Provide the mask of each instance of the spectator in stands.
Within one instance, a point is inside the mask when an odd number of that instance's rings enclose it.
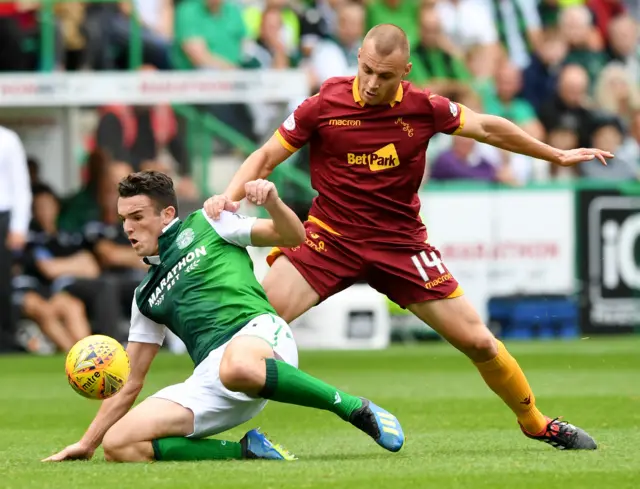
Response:
[[[404,30],[408,38],[410,45],[417,43],[419,38],[418,25],[416,21],[419,17],[420,6],[418,1],[412,0],[373,0],[369,2],[365,2],[366,8],[366,31],[378,24],[391,23],[401,26]]]
[[[361,5],[354,3],[347,3],[339,7],[337,29],[335,38],[323,40],[316,46],[310,60],[310,66],[313,76],[312,91],[317,91],[322,83],[329,78],[335,76],[353,76],[357,74],[357,58],[360,45],[364,35],[365,23],[365,11]]]
[[[172,60],[176,69],[227,70],[240,68],[244,60],[243,47],[247,34],[240,7],[231,0],[192,0],[178,4],[176,11],[175,40]],[[252,140],[258,140],[253,133],[252,123],[246,106],[242,104],[223,105],[219,104],[209,108],[212,114],[226,124]]]
[[[260,34],[257,40],[249,45],[248,52],[253,61],[252,68],[267,69],[286,69],[295,66],[299,60],[297,54],[290,56],[290,52],[285,43],[282,27],[283,18],[282,13],[279,9],[270,8],[264,11],[261,16]],[[279,120],[281,116],[280,104],[266,103],[252,103],[249,107],[252,114],[254,133],[262,137],[267,133],[273,133],[275,120]]]
[[[252,44],[253,51],[252,55],[257,62],[257,67],[263,69],[284,69],[289,68],[297,64],[297,53],[289,49],[286,44],[283,34],[283,21],[281,11],[277,9],[267,9],[262,13],[260,21],[260,31],[256,42]]]
[[[170,43],[174,36],[174,25],[175,19],[174,4],[173,0],[134,0],[134,5],[142,24],[151,32]]]
[[[128,69],[129,63],[129,48],[131,36],[131,4],[127,2],[105,4],[93,3],[85,6],[85,27],[84,31],[88,37],[91,48],[87,55],[94,68],[107,70],[120,69]],[[165,70],[171,67],[170,53],[171,47],[171,39],[167,34],[168,27],[164,26],[170,19],[162,19],[157,22],[164,27],[149,26],[145,24],[145,18],[155,2],[151,0],[143,0],[151,8],[143,10],[142,23],[140,30],[143,63]],[[172,8],[167,1],[166,8]]]
[[[317,43],[324,39],[332,37],[336,35],[338,22],[337,15],[340,6],[348,2],[350,0],[309,0],[306,4],[300,17],[301,54],[306,57],[310,56]]]
[[[622,0],[588,0],[586,3],[592,14],[595,26],[602,40],[606,40],[609,32],[609,24],[614,18],[623,14],[626,12],[626,8]]]
[[[100,214],[98,202],[98,193],[101,182],[105,175],[109,161],[107,153],[98,149],[94,149],[88,156],[86,168],[86,176],[85,183],[79,191],[64,200],[61,204],[60,214],[57,225],[61,230],[69,232],[81,232],[88,221],[99,219]]]
[[[39,49],[41,31],[38,16],[39,2],[33,1],[10,1],[0,3],[0,71],[34,71],[39,69],[42,62]],[[54,53],[54,64],[53,69],[60,69],[62,62],[62,44],[55,24],[53,29],[56,29]]]
[[[297,57],[300,49],[301,24],[300,19],[296,11],[291,8],[289,0],[265,0],[263,7],[251,6],[244,9],[243,13],[243,17],[247,30],[247,37],[254,40],[258,40],[263,34],[263,16],[269,11],[271,16],[276,12],[280,18],[277,27],[272,19],[269,21],[272,27],[277,29],[273,34],[279,41],[288,57]]]
[[[11,300],[12,294],[11,278],[12,274],[12,264],[15,257],[22,255],[27,239],[27,235],[31,212],[31,205],[32,199],[25,151],[19,136],[14,132],[0,125],[0,352],[13,351],[15,347],[15,325]]]
[[[634,112],[640,109],[640,90],[624,66],[616,62],[608,64],[600,74],[597,80],[595,90],[595,101],[599,109],[606,111],[612,114],[617,114],[625,124],[629,124],[633,116]]]
[[[30,248],[26,258],[16,265],[18,270],[13,279],[15,293],[13,299],[22,316],[35,322],[43,334],[53,342],[61,352],[66,352],[79,340],[91,334],[91,330],[83,302],[64,291],[64,288],[49,287],[39,280],[39,274],[28,267],[29,260],[45,260],[46,251],[38,246],[43,234],[54,235],[58,202],[52,191],[41,183],[34,186],[33,211],[34,218],[29,240]],[[27,334],[23,339],[23,346],[29,348],[30,341],[34,337]]]
[[[587,162],[580,166],[580,172],[584,177],[600,181],[619,181],[640,180],[640,163],[638,159],[637,147],[631,139],[627,139],[622,123],[617,117],[610,115],[602,115],[595,120],[592,135],[592,145],[606,151],[610,151],[616,156],[607,165],[602,167],[603,171],[591,162]]]
[[[534,0],[483,0],[490,6],[497,30],[499,42],[506,51],[511,62],[517,67],[522,70],[526,69],[530,64],[532,56],[541,48],[542,39],[541,19],[537,8],[538,2]]]
[[[29,239],[25,261],[25,273],[38,279],[47,289],[52,296],[65,293],[81,300],[90,312],[97,332],[123,339],[118,329],[118,316],[116,291],[107,283],[99,278],[101,270],[84,237],[81,232],[70,232],[59,230],[57,224],[60,206],[58,198],[49,190],[42,188],[36,196],[37,203]]]
[[[466,54],[472,47],[477,51],[476,59],[480,60],[485,73],[493,74],[501,53],[496,26],[491,11],[486,3],[475,0],[442,0],[435,3],[444,32],[460,51]]]
[[[90,142],[90,150],[96,147],[108,153],[116,160],[129,162],[133,167],[135,171],[139,170],[142,162],[148,160],[155,160],[166,150],[172,156],[181,177],[189,178],[190,172],[190,158],[186,142],[186,123],[183,118],[177,115],[169,104],[161,104],[153,106],[131,106],[119,104],[112,104],[99,108],[99,119],[94,141]]]
[[[423,87],[428,87],[433,91],[447,97],[450,91],[458,91],[464,88],[470,80],[471,76],[465,65],[463,55],[447,37],[442,31],[440,18],[436,10],[432,8],[422,8],[420,18],[420,39],[417,45],[413,46],[411,50],[411,59],[413,66],[408,79],[418,86]]]
[[[543,33],[543,40],[539,50],[536,54],[532,56],[531,63],[523,73],[524,84],[521,94],[523,98],[530,102],[537,112],[541,109],[543,103],[552,97],[555,91],[559,74],[563,67],[563,62],[568,51],[568,47],[562,36],[554,31]]]
[[[564,61],[565,64],[576,64],[582,66],[586,71],[589,76],[590,83],[593,84],[599,73],[607,62],[607,57],[603,49],[603,43],[598,33],[591,25],[591,15],[589,9],[585,6],[580,5],[568,7],[561,12],[559,28],[569,48],[568,53]]]
[[[485,111],[490,114],[506,118],[519,126],[532,136],[540,140],[544,140],[545,134],[544,128],[538,119],[534,110],[530,103],[524,99],[517,96],[522,90],[523,83],[521,70],[509,61],[501,64],[497,72],[495,83],[495,92],[485,100]]]
[[[609,24],[609,34],[608,38],[609,52],[610,59],[621,62],[629,72],[635,84],[640,84],[640,31],[638,24],[634,18],[628,15],[621,15],[611,20]]]
[[[579,146],[590,147],[590,131],[592,120],[591,104],[588,93],[589,78],[585,69],[578,65],[567,65],[562,70],[558,79],[557,90],[543,105],[540,111],[540,119],[547,132],[554,130],[561,121],[574,120],[579,139]]]
[[[172,59],[177,69],[213,69],[217,70],[234,69],[240,67],[243,59],[242,49],[244,40],[247,36],[241,10],[235,3],[229,0],[193,0],[180,3],[176,9],[175,40],[173,55]]]
[[[503,183],[510,185],[517,185],[517,181],[513,176],[509,165],[503,165],[498,161],[488,161],[485,156],[473,151],[477,142],[471,139],[455,136],[453,140],[452,148],[442,153],[435,161],[430,172],[430,178],[434,180],[472,180]]]

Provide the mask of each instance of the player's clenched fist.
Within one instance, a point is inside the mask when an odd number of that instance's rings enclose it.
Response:
[[[258,179],[259,180],[250,181],[245,184],[245,191],[247,199],[252,203],[256,205],[264,205],[276,201],[278,198],[278,193],[274,184],[268,180]]]
[[[240,203],[233,201],[228,197],[224,195],[214,195],[205,201],[204,208],[207,215],[211,218],[215,220],[219,218],[222,211],[225,210],[232,212],[236,212],[239,208]]]

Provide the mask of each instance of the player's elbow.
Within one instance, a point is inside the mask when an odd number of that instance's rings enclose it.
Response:
[[[297,226],[295,236],[293,236],[292,242],[293,243],[288,246],[293,247],[298,246],[302,244],[305,240],[306,238],[306,232],[303,224],[301,222],[299,226]]]
[[[477,137],[473,138],[478,141],[493,145],[497,144],[502,142],[504,137],[507,137],[512,134],[512,123],[506,119],[498,116],[483,114],[479,121],[477,132]]]

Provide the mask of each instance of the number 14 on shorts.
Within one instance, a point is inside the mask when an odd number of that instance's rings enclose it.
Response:
[[[412,260],[416,268],[422,279],[427,283],[430,279],[426,269],[432,268],[436,268],[439,276],[445,273],[445,270],[441,260],[434,251],[429,252],[429,256],[423,251],[418,254],[411,257]]]

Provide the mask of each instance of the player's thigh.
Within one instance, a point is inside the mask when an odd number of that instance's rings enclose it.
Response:
[[[272,314],[264,314],[253,319],[234,336],[227,345],[222,358],[222,363],[237,358],[239,363],[244,361],[241,359],[247,359],[247,362],[258,361],[273,357],[286,362],[295,367],[298,367],[298,352],[294,337],[290,327],[284,319]]]
[[[141,402],[110,428],[104,438],[103,443],[105,451],[115,450],[141,442],[172,436],[187,436],[193,432],[194,424],[194,415],[191,410],[173,401],[161,398],[151,397]]]
[[[438,250],[427,243],[414,246],[398,247],[391,249],[374,250],[370,256],[373,264],[369,279],[371,285],[400,306],[405,307],[431,327],[453,345],[475,360],[481,361],[495,350],[495,340],[473,307],[463,295],[462,289],[453,275],[446,266]]]
[[[306,237],[304,244],[294,248],[274,248],[268,258],[271,268],[265,277],[262,283],[270,302],[281,317],[290,322],[318,303],[353,284],[362,275],[363,261],[361,256],[348,248],[342,238],[322,228],[315,223],[305,221]]]
[[[293,335],[289,326],[282,318],[271,314],[266,314],[253,319],[232,338],[226,346],[220,365],[220,380],[226,388],[232,391],[240,391],[254,397],[261,391],[265,384],[266,378],[264,359],[273,358],[284,361],[296,367],[298,366],[298,351]]]
[[[403,308],[411,304],[454,297],[462,295],[462,291],[457,281],[442,261],[438,250],[426,243],[409,245],[398,245],[372,248],[366,251],[369,268],[367,278],[370,285]]]
[[[151,398],[158,398],[173,402],[192,412],[191,422],[188,430],[182,430],[183,436],[198,438],[210,436],[226,431],[247,421],[257,415],[264,407],[266,400],[251,397],[244,393],[231,391],[224,386],[220,378],[220,372],[221,360],[227,345],[223,345],[209,354],[195,369],[193,375],[183,383],[167,387],[154,394]]]

